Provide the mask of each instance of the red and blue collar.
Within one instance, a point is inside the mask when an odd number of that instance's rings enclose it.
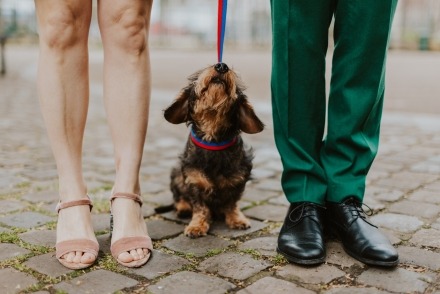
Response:
[[[224,150],[236,144],[237,140],[237,137],[232,138],[231,140],[219,142],[209,142],[205,141],[200,138],[197,137],[193,129],[191,127],[190,137],[192,142],[197,146],[203,149],[214,151],[219,151]]]

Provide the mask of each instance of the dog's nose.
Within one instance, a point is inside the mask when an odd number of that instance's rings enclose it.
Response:
[[[222,74],[226,73],[229,69],[227,65],[224,63],[217,63],[214,67],[215,69],[218,73]]]

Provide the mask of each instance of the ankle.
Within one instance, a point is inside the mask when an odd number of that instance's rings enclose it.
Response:
[[[84,198],[88,197],[86,186],[71,186],[68,188],[66,188],[60,185],[59,189],[60,201],[62,202],[66,202],[78,200]]]

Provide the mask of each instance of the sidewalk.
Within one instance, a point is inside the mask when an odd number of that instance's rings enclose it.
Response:
[[[389,57],[387,99],[383,120],[380,152],[370,172],[365,203],[374,210],[373,222],[381,227],[398,249],[401,259],[400,265],[394,269],[368,267],[346,255],[339,243],[331,239],[327,244],[327,262],[317,267],[302,267],[289,264],[275,252],[276,238],[288,207],[280,186],[281,164],[273,142],[269,90],[270,52],[236,53],[228,52],[231,65],[240,70],[248,89],[248,95],[267,128],[260,134],[246,135],[245,140],[255,149],[254,178],[248,185],[240,205],[253,224],[247,231],[233,231],[216,222],[207,237],[193,240],[182,235],[187,220],[177,218],[174,213],[155,214],[154,207],[172,202],[169,187],[169,173],[183,147],[188,134],[185,125],[171,125],[162,118],[162,111],[185,84],[186,76],[215,60],[213,52],[193,52],[153,51],[151,55],[154,78],[148,133],[141,175],[145,219],[155,247],[152,259],[142,268],[128,270],[119,266],[109,255],[109,196],[114,174],[111,140],[102,103],[102,54],[98,51],[91,52],[91,98],[84,145],[84,172],[94,205],[93,219],[101,250],[98,261],[92,268],[82,271],[69,270],[60,265],[54,257],[56,215],[53,210],[58,199],[56,170],[39,109],[35,83],[37,52],[35,48],[20,48],[8,47],[8,74],[0,80],[0,293],[57,293],[148,293],[182,294],[187,293],[258,293],[440,293],[440,112],[439,53],[392,52]]]

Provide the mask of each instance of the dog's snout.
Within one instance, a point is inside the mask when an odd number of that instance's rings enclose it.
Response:
[[[229,69],[227,65],[224,63],[217,63],[214,68],[215,68],[215,69],[218,73],[222,74],[226,73]]]

